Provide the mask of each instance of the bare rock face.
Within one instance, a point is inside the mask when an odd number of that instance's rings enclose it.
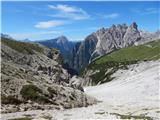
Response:
[[[69,83],[71,78],[69,73],[64,69],[62,68],[62,64],[63,60],[58,50],[54,49],[50,49],[45,47],[41,45],[21,42],[16,41],[5,38],[2,37],[1,53],[2,57],[1,72],[2,72],[1,83],[2,87],[1,92],[2,96],[2,112],[9,112],[22,111],[34,109],[48,109],[52,108],[61,109],[86,106],[96,103],[95,99],[86,95],[85,93],[76,88],[72,88]]]
[[[73,60],[72,64],[73,68],[77,70],[81,70],[79,69],[82,68],[87,65],[92,55],[92,54],[94,51],[98,40],[95,34],[91,35],[89,35],[86,39],[86,40],[79,44],[78,42],[78,46],[75,46],[74,50],[73,48],[74,53],[73,51],[73,55],[72,62]]]
[[[85,39],[81,44],[77,43],[79,44],[79,48],[78,49],[76,48],[74,49],[73,58],[72,57],[73,64],[72,66],[78,71],[83,70],[86,66],[89,63],[94,59],[98,57],[109,53],[115,50],[126,47],[134,45],[142,44],[158,38],[160,38],[160,36],[159,32],[157,32],[153,34],[149,33],[149,34],[143,32],[143,33],[139,30],[138,29],[138,25],[134,22],[129,26],[128,26],[125,24],[113,25],[109,28],[103,28],[85,38]]]
[[[134,43],[139,41],[141,39],[140,34],[140,32],[138,30],[137,25],[134,21],[134,24],[133,22],[127,30],[125,34],[123,40],[124,38],[124,46],[122,47],[127,47],[134,44]]]

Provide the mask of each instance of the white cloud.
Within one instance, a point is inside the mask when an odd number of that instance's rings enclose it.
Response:
[[[57,14],[51,15],[49,16],[60,18],[65,18],[73,20],[81,20],[88,19],[90,17],[88,13],[81,8],[73,7],[75,6],[71,6],[59,4],[55,6],[53,5],[48,5],[49,8],[55,10],[59,11],[58,12]]]
[[[65,12],[77,12],[79,10],[77,8],[66,5],[62,5],[60,4],[56,6],[52,5],[47,6],[52,9],[59,10]]]
[[[54,20],[50,21],[39,22],[34,26],[37,28],[45,29],[53,27],[61,26],[65,24],[65,22],[63,21],[57,21]]]
[[[120,16],[118,13],[113,13],[109,14],[97,14],[101,17],[107,19],[112,19],[116,18]]]
[[[59,14],[51,15],[50,16],[58,18],[65,18],[73,20],[84,20],[89,18],[90,17],[86,14],[87,15],[76,13],[70,13],[66,14],[62,13],[57,13]]]
[[[154,14],[158,13],[158,8],[147,8],[145,9],[131,9],[132,12],[137,13],[142,15],[149,14]]]

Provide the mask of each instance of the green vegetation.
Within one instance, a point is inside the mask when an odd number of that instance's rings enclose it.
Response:
[[[44,96],[41,90],[42,89],[40,89],[34,85],[30,84],[31,85],[27,85],[23,86],[23,87],[20,92],[22,96],[25,100],[30,100],[40,103],[50,103],[50,101],[46,98],[48,97]]]
[[[127,65],[134,64],[140,61],[147,61],[156,60],[160,59],[160,40],[158,40],[142,45],[129,47],[127,48],[123,48],[101,57],[95,60],[90,64],[89,65],[85,71],[84,69],[83,75],[88,70],[98,71],[96,73],[90,76],[91,77],[93,81],[93,85],[95,85],[99,83],[101,84],[102,83],[111,81],[114,78],[110,76],[119,69],[127,69]]]
[[[91,77],[93,81],[93,85],[95,85],[99,83],[101,84],[107,82],[108,82],[114,79],[115,78],[110,76],[119,69],[127,69],[127,65],[134,64],[138,61],[130,61],[120,62],[112,61],[108,61],[108,62],[101,64],[95,64],[88,67],[88,68],[94,70],[94,71],[96,70],[100,70],[98,71],[94,74],[91,76],[89,77]]]
[[[128,115],[124,115],[116,113],[110,113],[113,115],[119,116],[121,120],[122,119],[133,119],[146,120],[154,120],[150,117],[146,116],[140,116],[142,115],[138,116]]]
[[[33,120],[31,118],[25,117],[24,118],[20,118],[8,119],[9,120]]]
[[[135,46],[130,47],[121,49],[110,54],[106,55],[105,56],[100,58],[95,61],[97,63],[95,64],[100,64],[105,63],[109,61],[125,62],[126,61],[140,61],[151,60],[155,60],[160,59],[160,40],[156,40],[158,41],[151,42],[143,45]]]
[[[4,104],[17,104],[15,105],[22,103],[22,102],[13,96],[9,96],[1,95],[1,103]]]
[[[38,52],[43,53],[43,48],[39,46],[37,45],[39,44],[34,44],[23,42],[21,42],[13,40],[7,38],[3,38],[2,36],[1,40],[2,44],[4,44],[19,52],[27,54],[34,54],[34,51]]]

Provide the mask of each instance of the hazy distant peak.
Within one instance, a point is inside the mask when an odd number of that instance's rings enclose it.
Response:
[[[62,35],[63,36],[58,37],[57,39],[57,43],[64,43],[68,42],[68,41],[67,37]]]

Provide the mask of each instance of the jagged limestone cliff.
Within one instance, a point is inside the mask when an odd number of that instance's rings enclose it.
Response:
[[[128,26],[125,24],[112,25],[110,28],[102,28],[86,37],[84,41],[80,44],[78,42],[78,49],[76,45],[73,51],[73,56],[72,60],[73,60],[71,67],[72,66],[78,71],[79,71],[85,68],[92,60],[96,58],[104,55],[119,49],[130,46],[142,44],[146,43],[155,39],[156,39],[160,38],[160,34],[159,32],[153,33],[149,33],[142,31],[138,29],[138,25],[134,22],[129,26]]]

